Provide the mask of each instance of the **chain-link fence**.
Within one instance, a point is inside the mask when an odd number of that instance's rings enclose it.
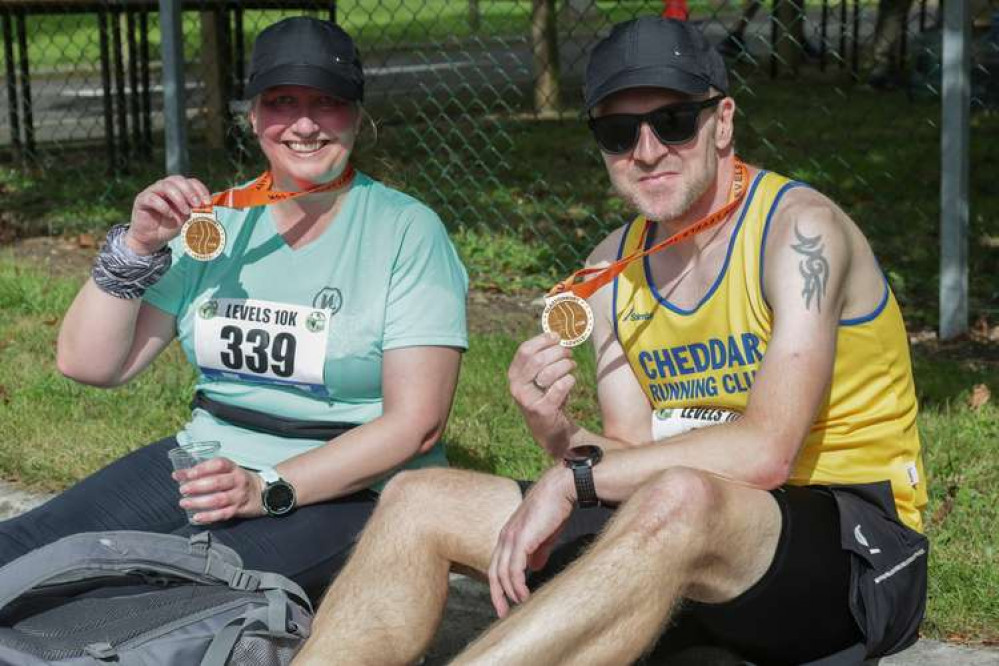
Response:
[[[580,82],[588,48],[616,22],[639,15],[686,12],[727,56],[739,109],[737,132],[739,151],[750,161],[807,181],[840,202],[868,233],[902,300],[920,303],[926,324],[934,321],[939,190],[941,15],[937,0],[746,0],[743,4],[718,0],[480,0],[378,0],[322,1],[186,0],[182,3],[188,128],[194,173],[216,191],[254,175],[262,166],[254,141],[241,128],[240,100],[252,41],[263,27],[283,17],[303,13],[336,20],[359,41],[367,78],[367,110],[376,123],[365,130],[357,158],[360,168],[419,197],[436,209],[451,229],[479,288],[540,287],[577,266],[601,236],[630,215],[610,191],[598,154],[579,117]],[[101,227],[126,215],[133,193],[163,173],[159,6],[155,0],[0,0],[4,51],[4,111],[0,120],[0,156],[8,162],[3,188],[5,224],[17,234],[77,232]],[[975,126],[972,144],[972,313],[995,313],[999,206],[980,167],[994,166],[999,92],[999,18],[996,5],[974,0],[972,46]]]

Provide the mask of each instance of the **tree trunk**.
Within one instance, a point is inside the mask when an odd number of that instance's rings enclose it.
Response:
[[[470,31],[474,34],[479,32],[481,23],[481,16],[479,4],[479,0],[468,0],[468,20]]]
[[[560,106],[559,59],[558,37],[556,23],[555,0],[533,0],[532,36],[533,60],[535,80],[534,85],[534,105],[536,114],[548,114],[557,113]]]
[[[205,94],[206,130],[206,142],[211,149],[219,149],[224,147],[228,115],[226,93],[228,88],[226,84],[228,74],[224,64],[228,62],[226,38],[223,29],[223,16],[217,11],[204,11],[200,13],[201,33],[201,63]]]

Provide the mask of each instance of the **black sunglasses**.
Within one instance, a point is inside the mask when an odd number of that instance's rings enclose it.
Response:
[[[703,110],[717,105],[726,96],[720,95],[701,101],[675,103],[665,105],[643,114],[611,114],[597,117],[589,116],[588,125],[602,151],[611,154],[621,154],[631,151],[638,141],[640,126],[647,122],[660,142],[667,145],[682,144],[693,138],[696,134],[699,114]]]

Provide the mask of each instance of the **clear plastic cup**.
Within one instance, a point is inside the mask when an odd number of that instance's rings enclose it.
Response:
[[[175,471],[193,467],[199,463],[218,456],[221,448],[220,441],[199,441],[190,443],[168,450],[168,455]],[[201,510],[185,509],[189,524],[197,524],[193,516]]]

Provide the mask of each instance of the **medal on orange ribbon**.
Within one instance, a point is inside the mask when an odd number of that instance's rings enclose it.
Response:
[[[198,261],[210,261],[222,253],[226,242],[226,235],[224,227],[210,213],[193,213],[183,226],[181,232],[183,245],[187,255]]]
[[[214,259],[223,252],[226,242],[225,228],[218,222],[212,210],[216,206],[239,209],[275,203],[315,193],[328,191],[344,187],[352,181],[355,174],[352,165],[348,164],[342,174],[331,182],[319,184],[301,191],[276,191],[272,189],[273,177],[269,171],[264,173],[251,183],[241,188],[232,188],[213,195],[209,206],[196,208],[182,227],[181,234],[185,251],[187,255],[198,261],[208,261]]]
[[[574,347],[586,341],[592,331],[594,320],[592,310],[586,300],[600,288],[610,282],[626,268],[631,262],[655,253],[665,248],[679,243],[723,221],[738,207],[746,193],[746,182],[748,178],[748,168],[740,159],[736,158],[727,204],[673,235],[645,250],[637,250],[629,255],[605,267],[580,269],[554,286],[546,297],[546,306],[542,314],[542,328],[546,333],[555,332],[560,338],[559,344],[565,347]],[[647,221],[645,233],[650,233],[651,224]],[[645,245],[644,235],[640,247]]]
[[[545,333],[555,332],[560,338],[559,344],[564,347],[574,347],[586,341],[589,337],[592,331],[594,320],[592,310],[586,300],[572,293],[562,293],[546,298],[546,303],[542,316],[542,327]]]

